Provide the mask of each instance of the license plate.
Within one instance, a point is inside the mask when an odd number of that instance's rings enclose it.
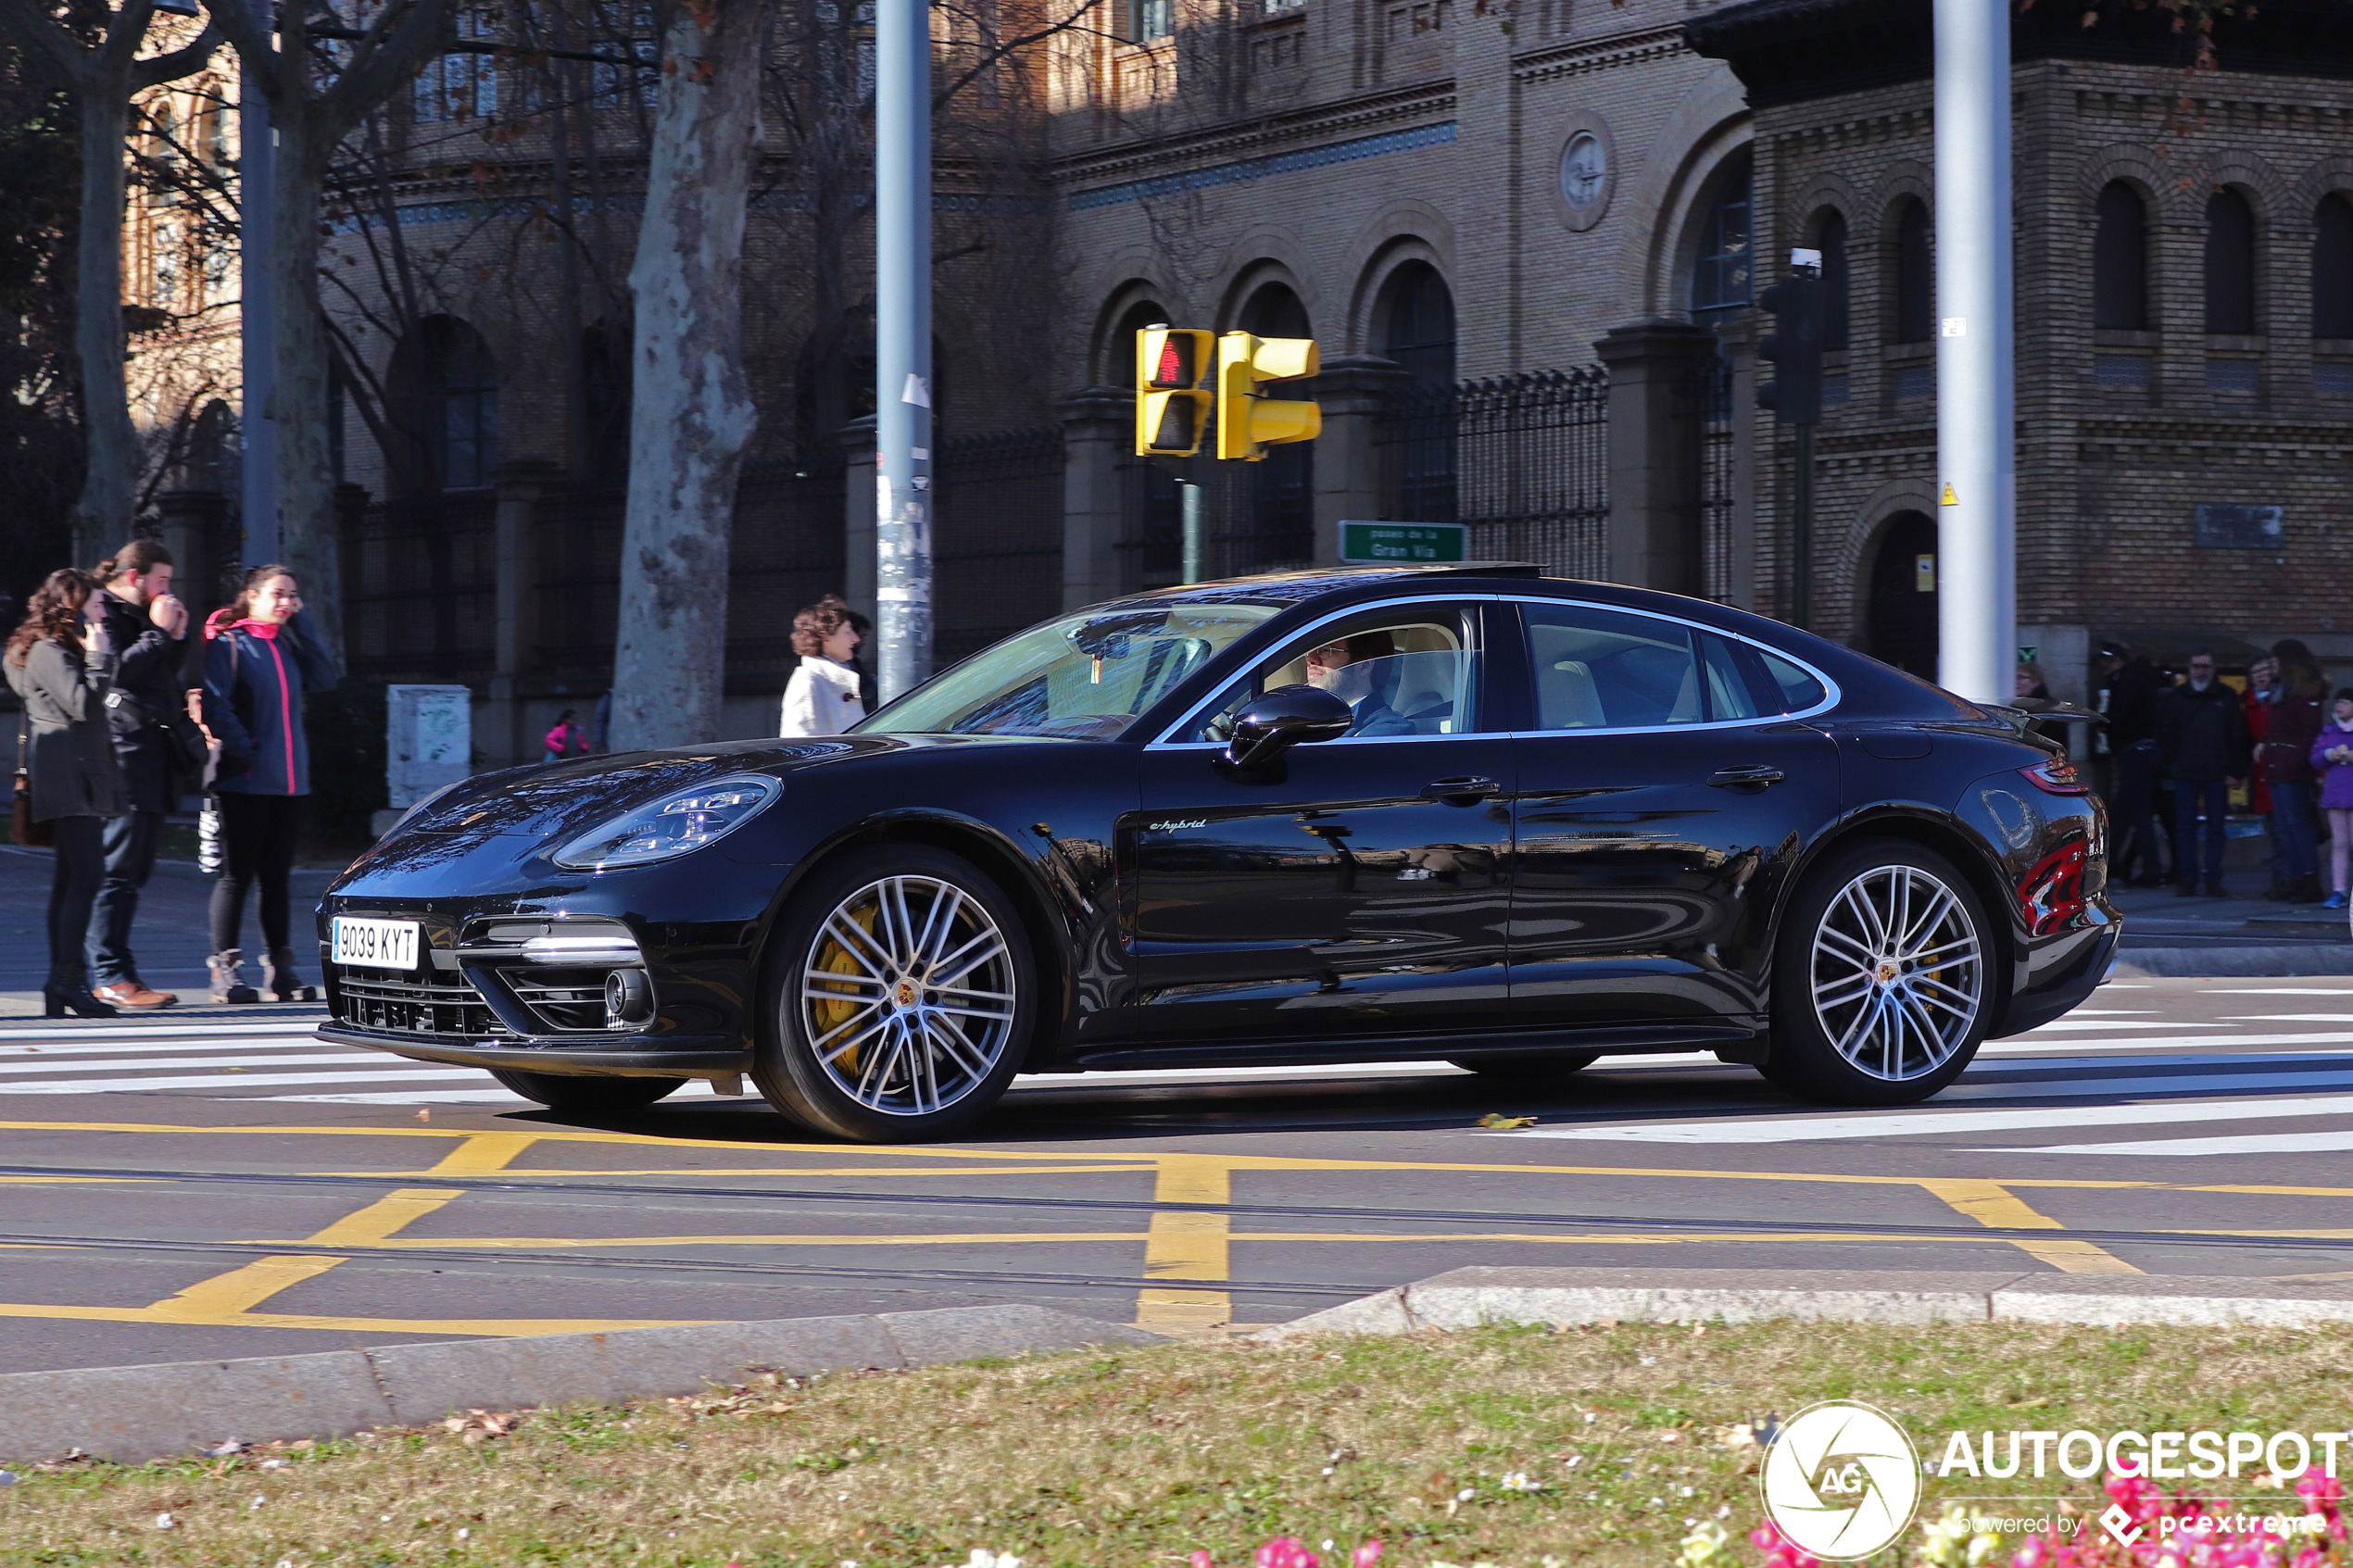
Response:
[[[343,965],[408,971],[417,968],[421,926],[415,922],[345,917],[335,917],[333,923],[333,960]]]

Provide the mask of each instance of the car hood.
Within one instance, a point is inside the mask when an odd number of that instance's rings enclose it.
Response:
[[[508,769],[470,778],[437,797],[352,864],[337,886],[369,873],[432,864],[446,865],[482,850],[509,862],[523,859],[670,793],[746,772],[786,779],[810,769],[866,765],[899,754],[945,748],[1068,746],[1086,743],[1053,737],[915,735],[849,735],[806,739],[762,739],[591,757]]]

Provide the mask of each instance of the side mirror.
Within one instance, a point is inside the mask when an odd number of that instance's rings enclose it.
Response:
[[[1230,740],[1224,754],[1225,762],[1236,770],[1260,769],[1273,762],[1293,745],[1335,738],[1345,734],[1354,718],[1349,705],[1332,694],[1316,686],[1299,684],[1271,690],[1242,708],[1234,717]]]

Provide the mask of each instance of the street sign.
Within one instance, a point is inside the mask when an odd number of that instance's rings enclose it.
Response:
[[[1350,564],[1375,564],[1458,562],[1466,559],[1466,525],[1447,523],[1405,523],[1355,521],[1340,521],[1340,560]]]

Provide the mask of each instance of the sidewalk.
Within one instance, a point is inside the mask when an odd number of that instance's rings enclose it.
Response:
[[[160,860],[142,897],[132,940],[144,979],[154,987],[179,993],[183,1002],[170,1014],[183,1018],[190,1004],[204,1000],[208,991],[207,907],[212,884],[193,862]],[[37,1015],[43,1010],[40,990],[47,972],[46,909],[53,862],[50,853],[0,844],[0,1017]],[[315,985],[319,981],[312,909],[337,872],[296,869],[290,877],[293,898],[290,931],[303,979]],[[257,900],[248,898],[245,933],[249,979],[258,980],[259,936]],[[249,1017],[252,1009],[233,1010]]]

